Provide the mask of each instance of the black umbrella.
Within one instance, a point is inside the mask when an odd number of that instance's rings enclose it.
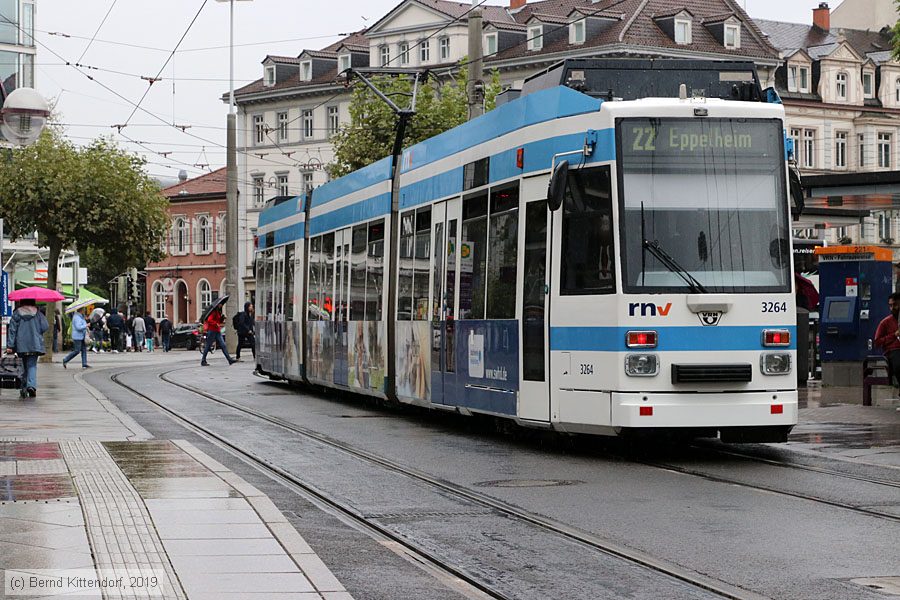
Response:
[[[227,301],[229,297],[228,295],[224,295],[214,300],[210,306],[205,309],[201,317],[200,322],[205,323],[208,318],[213,311],[218,307],[224,305]]]

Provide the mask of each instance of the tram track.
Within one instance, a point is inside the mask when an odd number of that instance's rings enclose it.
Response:
[[[735,600],[765,600],[765,596],[695,572],[691,570],[656,558],[640,551],[611,541],[474,491],[454,484],[295,424],[171,379],[168,375],[184,368],[178,368],[156,374],[161,381],[229,408],[343,452],[354,457],[421,482],[443,492],[479,505],[607,555],[613,556],[690,585],[720,597]],[[336,501],[294,475],[228,440],[204,426],[151,398],[124,382],[117,376],[112,376],[114,382],[155,405],[165,412],[239,455],[246,455],[254,465],[264,471],[270,471],[312,494],[329,506],[366,527],[372,526],[376,531],[416,553],[422,554],[430,563],[473,586],[490,597],[501,598],[505,596],[452,565],[445,564],[442,560],[362,515],[352,508]]]

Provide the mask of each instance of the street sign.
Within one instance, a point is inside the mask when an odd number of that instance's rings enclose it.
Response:
[[[5,317],[12,317],[12,307],[9,301],[9,275],[6,271],[2,271],[2,276],[0,276],[0,316]]]

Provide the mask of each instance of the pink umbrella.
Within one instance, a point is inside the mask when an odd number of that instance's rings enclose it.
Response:
[[[65,300],[64,296],[58,292],[40,287],[26,287],[28,288],[19,289],[9,293],[9,300],[16,301],[27,299],[31,299],[37,302],[55,302]]]

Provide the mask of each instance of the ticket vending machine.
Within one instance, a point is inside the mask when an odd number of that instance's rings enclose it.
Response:
[[[873,246],[830,246],[815,248],[819,266],[820,318],[820,349],[822,361],[822,377],[824,385],[858,386],[862,384],[862,362],[867,356],[882,353],[873,343],[875,331],[879,323],[888,313],[887,300],[892,291],[892,252],[889,248]]]

